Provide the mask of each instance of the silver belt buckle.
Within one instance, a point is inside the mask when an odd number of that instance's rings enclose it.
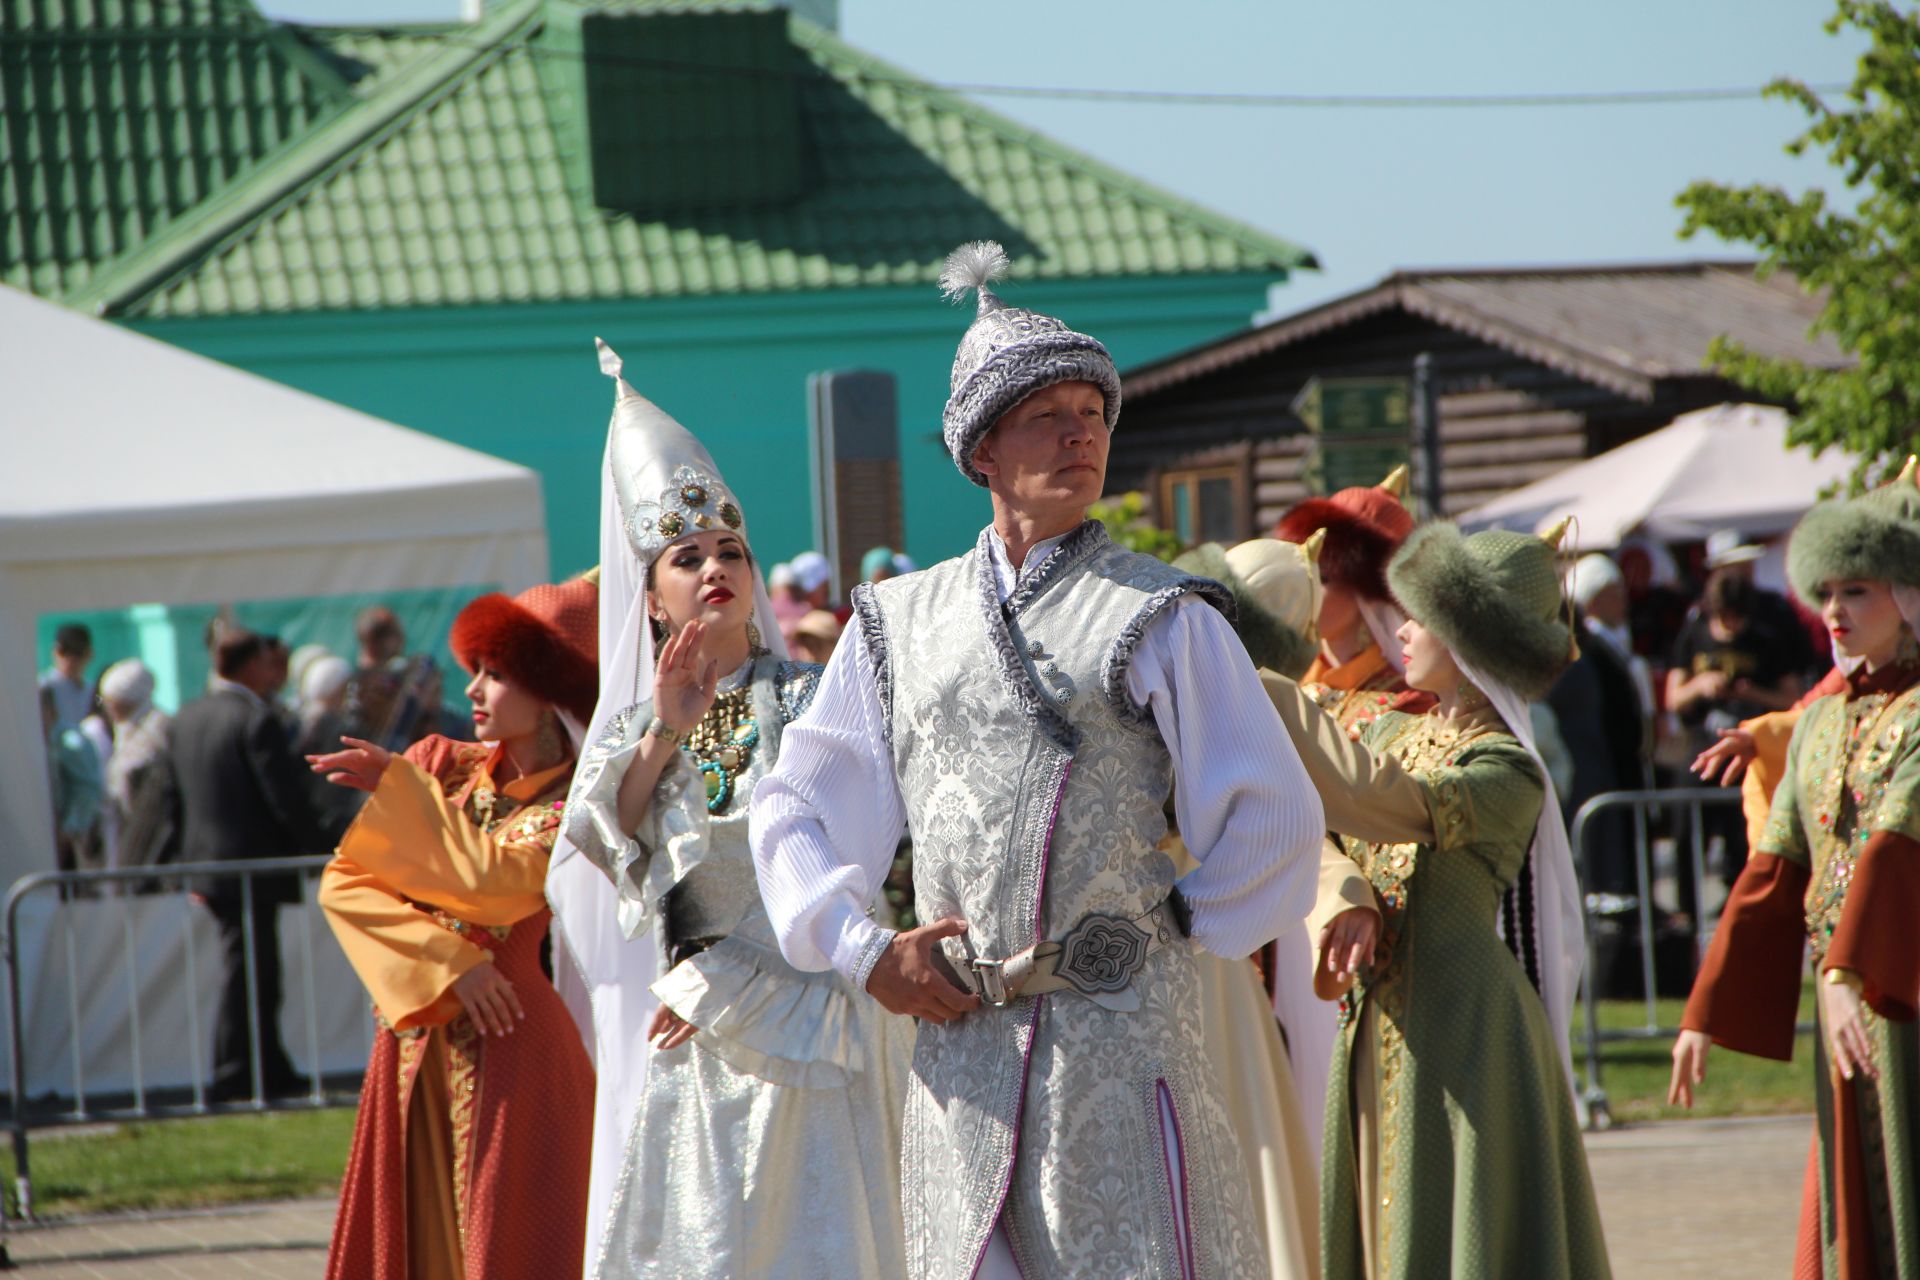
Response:
[[[976,977],[981,997],[991,1007],[1002,1007],[1009,1003],[1009,995],[1004,976],[1004,961],[969,958],[968,963]]]

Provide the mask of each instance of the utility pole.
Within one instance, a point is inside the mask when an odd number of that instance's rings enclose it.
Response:
[[[1442,481],[1439,403],[1431,353],[1423,352],[1415,357],[1413,364],[1412,414],[1416,491],[1427,519],[1444,516],[1444,494]]]

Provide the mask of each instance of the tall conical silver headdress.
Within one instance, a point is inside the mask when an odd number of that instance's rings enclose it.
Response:
[[[725,528],[747,537],[743,511],[707,449],[681,424],[634,389],[622,376],[623,361],[603,340],[595,338],[602,372],[616,380],[616,401],[609,428],[607,461],[627,538],[642,564],[649,564],[671,543],[687,535]]]

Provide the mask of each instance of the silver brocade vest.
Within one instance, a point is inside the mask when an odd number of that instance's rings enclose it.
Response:
[[[1072,533],[1000,604],[984,534],[973,552],[920,573],[856,590],[855,607],[875,664],[895,768],[913,840],[917,912],[922,920],[964,915],[980,956],[997,959],[1064,932],[1089,911],[1135,918],[1166,898],[1175,878],[1170,858],[1158,851],[1173,769],[1151,716],[1128,701],[1126,671],[1147,624],[1180,597],[1194,592],[1230,609],[1224,589],[1112,544],[1098,522]],[[971,1277],[999,1219],[1025,1275],[1185,1277],[1254,1275],[1265,1265],[1244,1172],[1211,1063],[1204,1058],[1196,955],[1179,944],[1151,954],[1120,1011],[1070,992],[1017,999],[946,1025],[920,1024],[904,1122],[902,1179],[910,1272],[927,1280]]]

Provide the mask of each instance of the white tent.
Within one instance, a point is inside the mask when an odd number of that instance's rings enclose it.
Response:
[[[548,554],[539,479],[525,468],[392,424],[0,286],[0,448],[10,481],[0,495],[0,810],[8,838],[0,844],[0,892],[26,872],[52,869],[52,825],[35,687],[37,618],[66,611],[113,609],[143,603],[231,602],[485,584],[515,591],[545,578]],[[29,1008],[28,1058],[57,1063],[70,1020],[105,1027],[116,1020],[89,1007],[73,1020],[39,1002]],[[31,993],[43,971],[53,1000],[55,953],[30,947],[21,964]],[[298,989],[289,969],[289,1020]],[[365,1010],[350,980],[344,996]],[[303,1036],[287,1036],[297,1059]]]
[[[1457,519],[1464,529],[1499,527],[1539,533],[1566,515],[1576,517],[1569,550],[1605,550],[1638,532],[1662,541],[1702,540],[1717,529],[1732,528],[1749,537],[1765,538],[1787,531],[1817,499],[1822,489],[1844,479],[1854,461],[1835,449],[1817,457],[1786,444],[1787,414],[1780,408],[1747,404],[1725,404],[1684,414],[1666,427],[1472,509]]]

